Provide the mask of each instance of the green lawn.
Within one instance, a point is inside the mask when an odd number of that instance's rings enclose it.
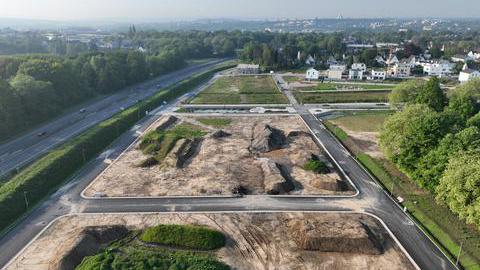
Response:
[[[233,119],[227,118],[197,118],[196,120],[205,125],[211,126],[216,128],[220,128],[229,126],[231,124],[232,120]]]
[[[81,263],[74,269],[79,270],[110,269],[114,270],[127,269],[144,269],[175,270],[180,269],[191,270],[195,269],[216,270],[228,270],[230,267],[217,259],[214,253],[202,248],[185,250],[174,243],[166,242],[160,242],[156,245],[151,243],[147,244],[138,240],[139,233],[141,239],[147,232],[151,232],[158,227],[149,228],[142,234],[139,232],[132,232],[126,237],[112,243],[106,248],[100,251],[95,255],[85,257]],[[189,228],[193,226],[175,225],[160,225],[168,227],[166,239],[180,239],[188,241],[192,239],[198,240],[198,235],[193,234],[182,237],[182,229]],[[223,242],[217,245],[218,247],[223,246]],[[207,236],[206,240],[210,239]]]
[[[351,130],[360,131],[371,131],[378,128],[379,123],[385,118],[385,113],[381,113],[377,116],[367,114],[342,117],[326,122],[327,127],[356,157],[363,166],[372,173],[384,187],[388,191],[393,193],[395,197],[402,196],[405,200],[404,206],[407,206],[408,212],[439,245],[452,258],[458,254],[460,247],[460,243],[463,243],[463,250],[460,259],[460,263],[464,269],[475,270],[480,269],[480,231],[473,226],[468,225],[454,214],[446,207],[437,203],[435,199],[431,194],[415,185],[415,183],[397,169],[395,165],[386,159],[378,158],[374,158],[362,152],[356,145],[354,141],[349,138],[346,132],[333,123],[339,124]]]
[[[306,92],[294,91],[293,93],[298,102],[305,104],[324,103],[341,103],[364,102],[388,102],[388,96],[391,91],[382,91],[379,90],[375,91],[351,92],[316,92]]]
[[[191,104],[287,104],[288,102],[287,98],[278,90],[271,76],[241,76],[233,77],[221,77],[190,101]]]
[[[357,112],[345,113],[345,116],[333,119],[330,121],[334,124],[340,126],[348,127],[348,129],[352,131],[363,132],[379,132],[383,124],[387,117],[388,117],[393,113],[385,111],[380,112]]]

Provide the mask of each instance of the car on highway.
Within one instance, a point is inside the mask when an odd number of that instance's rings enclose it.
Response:
[[[37,133],[37,137],[41,137],[47,134],[47,132],[46,131],[42,131],[42,132]]]
[[[81,109],[80,109],[79,113],[84,113],[87,111],[85,110],[87,109],[83,108]]]

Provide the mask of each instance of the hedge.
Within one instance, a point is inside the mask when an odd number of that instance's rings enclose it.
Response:
[[[85,132],[53,150],[11,178],[0,187],[0,230],[4,229],[26,212],[24,195],[26,196],[31,207],[47,196],[91,159],[95,157],[123,133],[130,129],[145,113],[161,105],[163,101],[169,101],[186,93],[196,86],[210,79],[215,73],[233,66],[222,66],[185,80],[161,91],[146,100],[131,107],[96,125]]]
[[[165,245],[173,247],[201,250],[211,250],[220,248],[225,245],[225,236],[220,232],[202,226],[184,225],[178,225],[162,224],[154,227],[148,228],[140,235],[140,239],[144,242]]]

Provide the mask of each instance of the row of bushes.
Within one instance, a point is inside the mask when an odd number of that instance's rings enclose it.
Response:
[[[168,101],[182,95],[201,83],[206,81],[216,73],[232,66],[222,66],[183,81],[175,85],[163,90],[146,100],[128,109],[117,114],[111,118],[102,122],[70,141],[52,151],[10,179],[0,187],[0,230],[5,228],[26,212],[25,195],[31,206],[41,200],[67,179],[87,162],[96,156],[116,139],[119,135],[128,130],[144,115],[146,111],[150,111],[159,106],[164,101]]]

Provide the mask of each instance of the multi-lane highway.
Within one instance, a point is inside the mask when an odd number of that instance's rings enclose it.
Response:
[[[129,87],[117,93],[95,101],[88,104],[55,120],[38,127],[26,134],[13,140],[0,145],[0,177],[14,170],[22,167],[28,164],[55,147],[92,126],[106,119],[141,100],[147,98],[155,93],[161,88],[166,87],[189,77],[196,73],[204,71],[219,63],[226,61],[228,59],[219,59],[202,64],[190,66],[186,68],[167,74],[137,85]]]
[[[351,180],[358,192],[355,196],[337,197],[333,196],[301,197],[297,196],[283,197],[262,195],[238,197],[174,198],[97,198],[84,199],[80,195],[82,190],[100,173],[109,165],[105,161],[108,155],[111,160],[119,155],[138,137],[138,133],[143,131],[163,113],[170,111],[175,102],[161,109],[157,114],[146,116],[137,127],[124,134],[112,145],[110,149],[86,166],[64,187],[39,206],[16,226],[0,239],[0,267],[5,266],[10,259],[14,256],[50,222],[57,217],[71,213],[98,213],[137,212],[210,211],[352,211],[368,213],[379,217],[388,227],[420,269],[456,269],[454,266],[403,211],[401,207],[388,195],[337,140],[326,130],[321,121],[309,112],[308,108],[292,101],[292,104],[310,129],[318,144],[325,149],[347,179]]]

